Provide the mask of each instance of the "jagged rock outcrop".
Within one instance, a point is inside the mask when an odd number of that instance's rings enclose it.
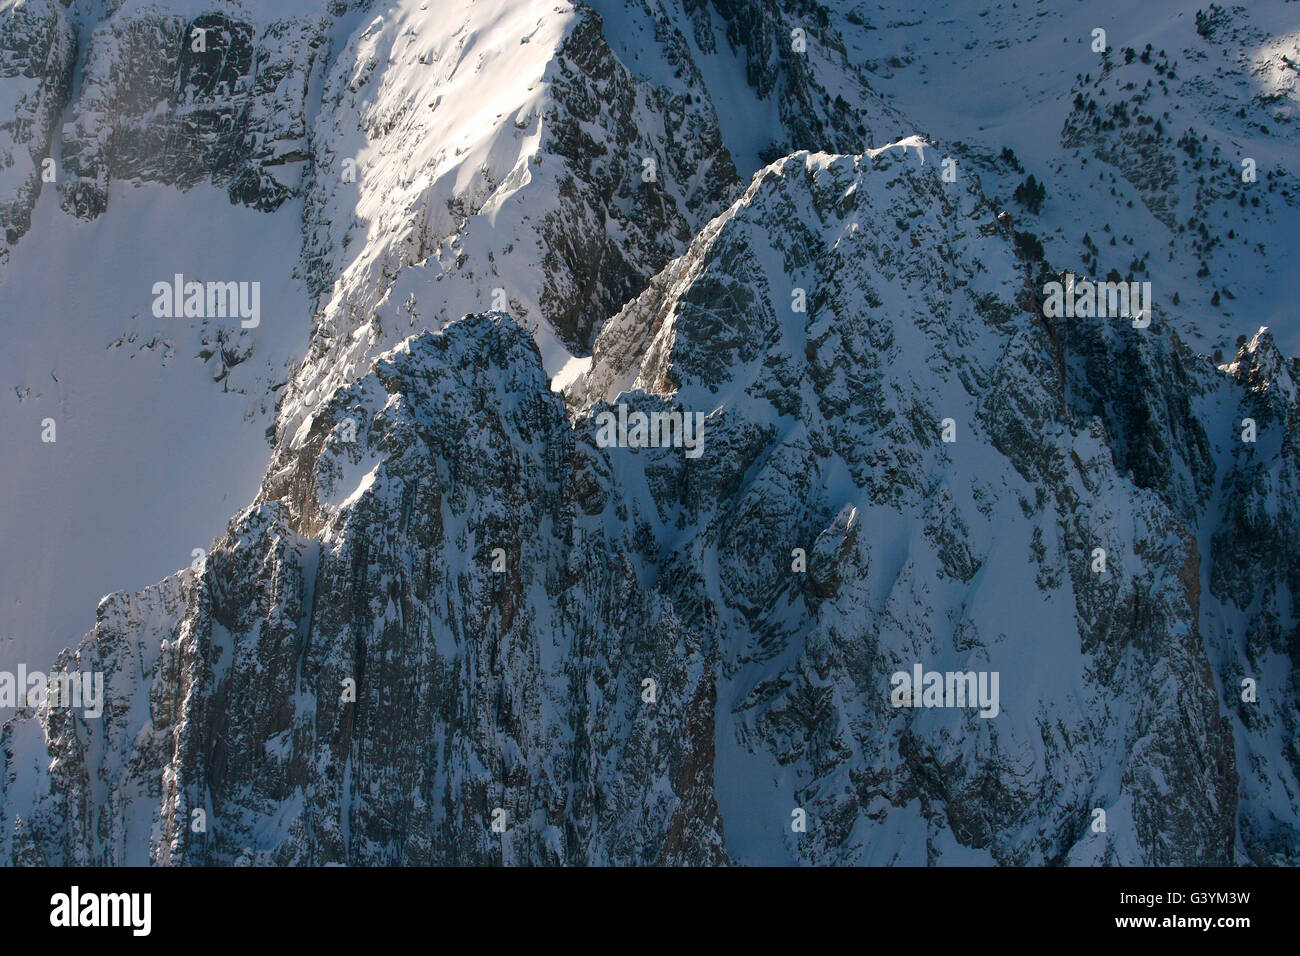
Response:
[[[536,334],[548,372],[556,375],[573,356],[587,354],[595,326],[643,288],[646,281],[686,245],[700,226],[736,196],[743,185],[721,136],[713,104],[693,63],[680,58],[676,76],[640,78],[610,50],[599,14],[583,5],[557,12],[516,5],[507,10],[481,4],[440,11],[411,5],[390,11],[354,32],[325,81],[313,138],[314,165],[306,199],[305,277],[320,302],[313,345],[288,393],[279,434],[292,433],[315,405],[377,356],[420,327],[436,328],[470,311],[505,310]],[[463,32],[436,28],[447,15],[465,19]],[[491,76],[491,90],[466,91]]]
[[[1058,347],[1040,316],[1019,309],[1031,266],[1019,267],[1006,231],[975,189],[947,187],[896,159],[783,161],[757,177],[748,197],[728,222],[710,226],[689,253],[604,331],[598,343],[587,395],[592,400],[626,389],[673,390],[699,404],[770,403],[765,416],[787,439],[757,455],[721,454],[736,470],[718,483],[750,488],[718,532],[717,559],[735,624],[727,644],[752,648],[738,656],[765,678],[735,705],[737,737],[751,743],[768,736],[777,763],[801,775],[790,802],[839,822],[802,848],[811,859],[899,861],[922,848],[904,838],[909,813],[927,822],[923,853],[911,862],[936,862],[957,843],[1014,862],[1232,859],[1232,739],[1220,720],[1198,632],[1195,534],[1165,505],[1131,486],[1118,473],[1104,430],[1075,411],[1060,384]],[[1004,712],[995,720],[891,712],[881,690],[910,660],[1001,670]],[[801,597],[799,578],[786,571],[792,550],[834,533],[829,517],[851,510],[856,524],[874,531],[833,552],[836,564],[831,591],[809,573],[815,598]],[[1170,829],[1157,815],[1166,799],[1159,795],[1171,778],[1208,795],[1188,813],[1198,825],[1163,844]],[[1086,822],[1092,806],[1133,817],[1126,834],[1088,840]],[[1063,698],[1089,714],[1090,753],[1078,752],[1078,731],[1051,719]],[[994,594],[1021,592],[1029,581],[1043,602],[1023,618],[1006,619]],[[1149,741],[1121,779],[1109,787],[1098,777],[1135,741]],[[1010,661],[1042,657],[1013,680],[1029,680],[1037,690],[1010,704]],[[1106,700],[1154,701],[1172,692],[1183,702],[1174,713],[1147,705],[1115,712]],[[1099,577],[1088,570],[1093,546],[1108,545],[1108,572]],[[866,223],[899,223],[902,238],[882,240]],[[939,438],[944,418],[954,418],[958,441],[946,446]],[[801,288],[807,295],[807,317],[787,305]],[[728,415],[713,426],[711,442],[723,441]],[[871,840],[855,830],[864,817],[874,821]],[[787,669],[775,672],[767,658],[779,652]],[[1058,807],[1050,821],[1041,818],[1041,807]]]
[[[62,160],[67,175],[61,187],[63,208],[83,218],[96,218],[108,204],[108,184],[114,180],[159,181],[187,188],[205,180],[228,189],[231,200],[271,211],[298,191],[301,165],[307,158],[308,88],[328,49],[330,18],[276,20],[265,25],[218,12],[191,17],[171,14],[157,7],[113,15],[92,31],[74,119],[63,131]]]
[[[877,118],[887,112],[865,78],[861,65],[849,61],[843,40],[832,25],[828,6],[811,0],[780,4],[771,0],[714,0],[710,3],[688,4],[696,44],[707,53],[728,45],[744,52],[746,79],[761,98],[771,98],[777,105],[782,123],[763,153],[764,160],[773,160],[798,148],[816,148],[835,153],[860,153],[870,145]],[[714,33],[709,16],[711,6],[725,23],[725,38]],[[830,95],[831,80],[844,91]]]
[[[413,338],[330,404],[339,421],[314,425],[268,491],[298,489],[241,513],[200,571],[180,574],[139,598],[107,601],[76,663],[111,659],[111,709],[101,723],[50,723],[52,752],[65,753],[8,844],[15,860],[43,853],[47,861],[209,863],[620,862],[715,862],[724,857],[709,793],[712,701],[695,634],[681,625],[663,599],[641,589],[631,566],[608,560],[599,534],[578,535],[568,489],[575,442],[526,331],[500,316],[475,318]],[[86,787],[91,777],[116,780],[112,806],[92,805]],[[641,677],[653,672],[665,688],[653,707],[640,707]],[[191,831],[192,809],[204,809],[212,823],[204,836]],[[509,826],[501,839],[486,826],[496,807]],[[79,824],[67,831],[60,821],[76,802]],[[308,501],[326,517],[317,524],[299,506]],[[160,607],[175,615],[164,627],[154,617]],[[11,765],[9,794],[23,782]],[[155,827],[142,841],[139,820]],[[493,572],[498,547],[504,571]]]

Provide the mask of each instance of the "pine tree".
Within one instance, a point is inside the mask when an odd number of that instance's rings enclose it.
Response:
[[[1045,198],[1045,189],[1031,173],[1025,181],[1018,186],[1013,194],[1013,199],[1021,204],[1033,214],[1038,213]]]

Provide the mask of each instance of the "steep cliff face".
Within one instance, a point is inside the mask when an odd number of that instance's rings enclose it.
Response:
[[[776,163],[603,331],[571,421],[547,381],[535,345],[507,316],[483,315],[412,337],[331,398],[276,456],[259,502],[239,516],[203,566],[129,601],[107,601],[81,655],[145,655],[102,723],[41,712],[9,725],[5,833],[10,856],[119,862],[144,854],[158,862],[1065,862],[1232,863],[1240,824],[1234,741],[1204,637],[1197,505],[1137,484],[1118,462],[1104,419],[1086,414],[1060,374],[1070,355],[1022,302],[1031,273],[977,189],[956,189],[896,149],[863,158],[800,154]],[[893,707],[889,675],[920,662],[926,669],[998,671],[999,713]],[[705,412],[702,455],[679,448],[600,447],[598,415],[615,399],[642,410]],[[1170,338],[1090,319],[1081,342],[1145,336],[1141,363],[1178,360]],[[1240,385],[1206,365],[1194,373],[1227,396]],[[27,778],[19,769],[57,756],[58,774]],[[194,807],[207,810],[207,833],[187,828]],[[1090,831],[1093,808],[1108,811],[1107,832]],[[805,834],[790,831],[796,807],[812,821]],[[107,807],[85,797],[103,788],[119,796]],[[1106,572],[1093,572],[1094,546],[1107,549]],[[793,548],[805,549],[807,572],[793,570]]]
[[[4,393],[0,427],[23,448],[53,420],[64,440],[0,462],[0,479],[14,504],[1,515],[0,663],[39,663],[80,638],[95,602],[105,592],[143,586],[207,546],[237,505],[251,500],[271,450],[262,435],[287,441],[316,406],[406,336],[481,308],[506,308],[534,332],[553,375],[572,357],[554,328],[580,329],[617,308],[741,187],[697,71],[683,58],[680,76],[632,74],[602,40],[600,18],[583,7],[397,4],[226,4],[219,24],[207,25],[211,10],[191,0],[158,3],[5,4],[0,10],[6,62],[28,64],[2,83],[15,94],[13,132],[24,144],[1,176],[14,187],[3,225],[16,235],[33,214],[38,224],[0,301],[0,319],[15,346],[0,356]],[[261,324],[230,314],[158,314],[154,284],[183,280],[259,284]],[[485,177],[505,177],[487,199]]]
[[[66,179],[61,185],[63,208],[82,218],[95,218],[106,208],[111,180],[159,181],[186,189],[206,180],[227,189],[232,201],[272,211],[297,191],[306,152],[308,91],[312,75],[328,51],[329,17],[261,21],[223,13],[175,14],[159,6],[130,4],[89,31],[87,56],[71,121],[60,139]]]
[[[945,176],[945,153],[911,131],[865,79],[865,15],[810,3],[595,0],[591,3],[304,4],[273,20],[240,3],[219,14],[182,2],[89,10],[29,0],[27,14],[0,22],[0,83],[20,90],[18,123],[0,127],[15,224],[35,204],[41,151],[60,149],[60,207],[40,210],[101,231],[129,186],[203,193],[209,182],[270,225],[301,214],[302,246],[286,258],[312,296],[312,336],[286,370],[287,308],[256,330],[195,323],[214,381],[246,397],[273,444],[258,494],[186,571],[100,601],[93,629],[53,669],[104,674],[104,715],[25,706],[0,731],[0,861],[16,864],[1294,864],[1300,856],[1296,689],[1297,367],[1262,329],[1224,363],[1188,347],[1163,296],[1147,329],[1122,318],[1047,318],[1042,287],[1079,263],[1047,255],[986,190],[964,145],[959,176]],[[896,694],[894,676],[916,669],[996,677],[991,697],[943,708]],[[699,425],[678,444],[611,440],[614,423],[640,417]],[[1080,125],[1080,148],[1109,148]]]
[[[793,148],[862,149],[872,128],[900,121],[830,46],[791,52],[790,30],[758,8],[727,8],[727,18],[687,3],[619,0],[546,6],[499,1],[442,5],[401,4],[364,13],[328,73],[313,134],[303,262],[318,308],[315,342],[286,396],[279,434],[292,433],[312,407],[383,352],[420,327],[436,328],[469,312],[503,309],[535,334],[548,374],[566,383],[585,365],[596,330],[741,192],[764,153],[783,154]],[[750,47],[756,60],[773,48],[782,66],[771,75],[744,69]],[[818,92],[806,113],[784,93],[791,83]],[[747,123],[737,109],[763,117],[763,124]]]
[[[799,843],[799,854],[825,861],[928,862],[991,858],[1000,862],[1232,860],[1236,799],[1231,736],[1221,720],[1199,631],[1196,530],[1166,503],[1136,487],[1118,467],[1105,424],[1074,407],[1062,378],[1063,351],[1039,314],[1021,308],[1032,271],[1015,260],[1012,242],[976,189],[962,190],[885,153],[874,160],[784,160],[760,175],[733,220],[707,229],[690,252],[601,333],[587,387],[589,399],[609,398],[624,388],[674,391],[683,404],[727,409],[711,430],[709,464],[732,495],[711,519],[714,549],[702,566],[717,565],[726,645],[735,655],[720,690],[747,773],[731,767],[731,780],[785,775],[787,806],[802,806],[826,824]],[[888,676],[918,661],[935,670],[995,670],[1001,674],[1001,715],[890,709]],[[1089,321],[1077,333],[1095,340],[1148,334]],[[1179,821],[1156,819],[1185,786],[1204,797],[1179,807]],[[808,550],[807,580],[788,571],[795,546]],[[1089,832],[1090,812],[1099,806],[1111,819],[1106,835]],[[735,791],[719,803],[739,814],[751,796]],[[772,853],[771,834],[755,835],[754,860]],[[809,297],[806,317],[789,309],[800,288]],[[1106,572],[1092,571],[1096,546],[1107,551]],[[942,442],[943,419],[953,420],[956,442]],[[880,238],[885,222],[899,225],[898,240]],[[1145,347],[1159,357],[1171,349],[1167,341]],[[767,422],[765,440],[742,438]]]
[[[48,167],[43,167],[58,120],[70,94],[76,39],[60,7],[51,0],[33,0],[5,10],[0,18],[0,94],[4,96],[0,117],[0,219],[4,226],[0,241],[0,278],[8,258],[8,249],[30,228],[31,214],[41,187],[43,171],[48,178]]]
[[[1226,419],[1219,429],[1222,474],[1202,547],[1213,555],[1206,581],[1213,617],[1206,621],[1223,687],[1223,706],[1236,728],[1242,780],[1242,804],[1251,808],[1240,820],[1243,849],[1254,863],[1278,865],[1294,860],[1300,845],[1296,808],[1300,803],[1300,754],[1295,745],[1300,718],[1295,698],[1298,618],[1294,595],[1300,593],[1295,542],[1300,531],[1300,459],[1297,454],[1298,399],[1296,359],[1285,359],[1264,329],[1241,347],[1234,361],[1224,368],[1235,387],[1224,388],[1219,402]],[[1246,701],[1243,681],[1258,687],[1258,701]],[[1239,441],[1252,424],[1258,433],[1254,442]]]
[[[242,512],[199,572],[187,572],[134,599],[107,600],[74,666],[112,658],[109,698],[117,703],[103,721],[49,726],[54,771],[29,777],[21,759],[9,767],[7,794],[34,793],[8,820],[13,860],[182,863],[713,862],[724,858],[710,791],[712,700],[696,634],[685,628],[599,533],[577,531],[568,487],[579,451],[528,334],[502,316],[483,316],[411,338],[333,400],[267,490],[286,494]],[[641,705],[641,679],[653,673],[664,689],[654,705]],[[98,805],[92,780],[109,782],[115,799]],[[504,838],[487,828],[497,807],[506,813]],[[212,821],[203,836],[191,829],[194,808]],[[29,723],[18,721],[8,740],[12,753]]]
[[[508,3],[464,3],[436,9],[412,4],[381,12],[351,35],[327,79],[313,137],[314,164],[308,198],[305,258],[308,280],[320,301],[314,345],[288,393],[280,434],[292,433],[315,403],[419,327],[435,328],[474,310],[504,310],[535,333],[549,374],[563,373],[575,356],[587,356],[595,326],[633,296],[664,263],[683,250],[696,230],[740,192],[741,180],[719,130],[715,108],[688,53],[664,38],[675,72],[642,78],[610,51],[600,15],[580,4],[552,8]],[[442,30],[446,18],[464,24],[461,30]],[[648,40],[647,54],[660,49],[658,38]]]

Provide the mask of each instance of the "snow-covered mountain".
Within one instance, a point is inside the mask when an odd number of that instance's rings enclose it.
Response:
[[[1300,16],[1294,4],[996,4],[948,19],[915,15],[910,4],[663,0],[229,3],[5,1],[0,7],[0,278],[6,506],[0,519],[0,669],[102,675],[103,714],[20,699],[0,735],[0,859],[13,864],[718,864],[1294,864],[1300,857],[1297,647],[1300,338],[1289,320]],[[1104,281],[1151,283],[1151,321],[1049,306],[1050,288]],[[946,706],[896,690],[912,670],[980,675],[981,706]],[[257,309],[189,304],[187,282],[257,284]],[[628,439],[641,419],[679,425],[676,445]]]

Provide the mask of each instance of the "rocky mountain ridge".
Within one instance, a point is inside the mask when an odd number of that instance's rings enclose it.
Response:
[[[857,133],[898,119],[864,83],[838,111],[784,119],[772,142],[826,145],[777,157],[742,187],[741,147],[708,93],[724,36],[758,99],[814,103],[837,86],[820,61],[767,55],[801,21],[827,64],[847,56],[820,5],[599,3],[557,20],[522,4],[464,9],[466,30],[435,29],[416,4],[337,11],[335,25],[294,26],[283,78],[237,159],[215,159],[234,140],[197,136],[190,158],[167,169],[257,183],[230,196],[279,216],[264,170],[304,151],[302,271],[318,302],[311,346],[284,389],[262,490],[194,566],[140,592],[106,596],[90,634],[55,667],[105,672],[105,716],[25,707],[0,732],[0,859],[16,864],[1290,864],[1298,854],[1295,653],[1297,368],[1262,329],[1221,366],[1185,345],[1161,302],[1149,329],[1120,318],[1047,318],[1041,289],[1074,263],[1048,262],[972,175],[945,180],[941,153],[916,137],[884,149]],[[912,668],[999,673],[999,713],[895,706],[889,677]],[[603,447],[596,421],[620,403],[636,411],[703,413],[703,449]],[[237,57],[230,80],[209,69],[192,98],[132,127],[143,138],[175,121],[222,132],[232,120],[227,97],[248,74]],[[463,114],[462,67],[495,75],[506,37],[526,55],[477,113]],[[639,48],[681,72],[628,65]],[[317,76],[321,105],[291,105]],[[69,194],[93,196],[97,174],[84,173]],[[114,157],[110,177],[148,175]]]

